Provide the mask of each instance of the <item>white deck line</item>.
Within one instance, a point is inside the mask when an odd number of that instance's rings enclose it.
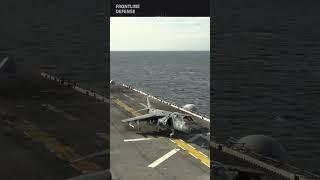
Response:
[[[171,157],[173,155],[181,149],[179,149],[176,148],[172,150],[163,156],[161,157],[160,158],[149,165],[147,166],[153,168],[157,166],[167,159]]]
[[[6,57],[1,61],[0,65],[0,69],[6,64],[9,58],[7,57]]]
[[[136,139],[124,139],[124,142],[130,142],[141,141],[150,140],[154,138],[138,138]]]

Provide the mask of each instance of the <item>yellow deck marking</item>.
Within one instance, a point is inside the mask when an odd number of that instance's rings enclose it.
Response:
[[[184,141],[180,139],[170,139],[172,142],[176,144],[180,147],[186,151],[191,155],[197,159],[198,159],[204,164],[208,167],[210,168],[210,159],[206,155],[199,151],[195,148]],[[133,109],[127,105],[123,102],[118,99],[112,101],[124,109],[129,112],[134,116],[138,116],[143,115],[137,112]]]
[[[189,153],[193,156],[200,160],[202,163],[209,167],[210,167],[210,161],[208,157],[208,156],[205,155],[191,146],[184,141],[180,139],[172,139],[174,143],[175,142],[178,145],[182,147]]]
[[[129,112],[134,116],[138,116],[143,115],[137,112],[133,109],[121,101],[117,99],[112,101],[124,109]]]
[[[27,135],[32,138],[32,140],[38,143],[44,144],[49,151],[55,153],[56,156],[62,160],[66,161],[75,169],[83,173],[91,172],[95,172],[102,169],[97,165],[95,163],[84,160],[78,161],[73,161],[82,157],[80,155],[75,153],[71,148],[61,143],[56,139],[40,129],[35,126],[30,122],[25,120],[18,120],[16,121],[6,121],[10,124],[16,128],[22,131]]]

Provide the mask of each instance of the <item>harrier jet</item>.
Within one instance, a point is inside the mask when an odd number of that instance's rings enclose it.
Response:
[[[194,125],[194,122],[191,116],[189,115],[176,112],[172,112],[158,109],[152,107],[150,104],[148,96],[147,97],[147,107],[138,111],[147,110],[148,112],[149,113],[139,116],[122,120],[122,122],[127,123],[131,126],[134,126],[130,123],[135,122],[138,126],[138,131],[140,131],[140,127],[139,125],[140,121],[143,121],[148,122],[152,125],[156,125],[157,126],[159,131],[162,130],[171,131],[170,136],[171,137],[173,136],[175,131],[177,131],[187,133],[191,133],[193,129]]]

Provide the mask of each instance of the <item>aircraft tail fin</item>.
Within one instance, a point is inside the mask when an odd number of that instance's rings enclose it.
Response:
[[[133,112],[138,112],[142,111],[147,110],[149,111],[152,107],[150,104],[148,97],[147,95],[147,105],[142,104],[140,104],[144,106],[144,108],[139,110]]]
[[[151,107],[149,99],[149,96],[147,96],[147,108],[150,108]]]

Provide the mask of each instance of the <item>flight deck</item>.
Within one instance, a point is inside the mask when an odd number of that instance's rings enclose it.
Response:
[[[176,133],[173,138],[169,138],[169,132],[158,132],[156,128],[147,123],[140,123],[140,131],[136,126],[121,122],[121,120],[131,117],[138,116],[147,112],[137,110],[144,109],[147,103],[146,97],[147,94],[123,84],[110,84],[110,91],[111,98],[110,145],[111,171],[118,179],[168,179],[187,180],[185,179],[195,180],[199,179],[203,180],[210,179],[210,163],[209,138],[209,121],[200,118],[202,117],[190,114],[198,126],[193,134]],[[186,114],[187,112],[182,109],[178,109],[155,97],[149,95],[150,104],[155,108],[175,112],[180,112]]]
[[[83,89],[78,83],[44,73],[30,75],[18,74],[0,74],[0,83],[5,85],[0,88],[0,127],[1,131],[0,138],[3,145],[1,149],[0,160],[6,163],[0,170],[1,177],[8,179],[64,179],[87,173],[101,171],[110,167],[113,179],[119,180],[132,179],[179,179],[205,180],[210,178],[210,169],[220,163],[228,165],[232,168],[238,168],[242,170],[262,174],[265,179],[318,179],[320,177],[297,169],[293,170],[290,166],[268,161],[264,158],[258,157],[215,142],[210,137],[210,120],[198,113],[189,111],[155,97],[124,84],[116,83],[110,83],[110,99],[92,90]],[[189,134],[183,133],[176,133],[171,139],[168,132],[158,130],[147,122],[139,124],[140,130],[133,124],[123,123],[121,120],[147,113],[139,110],[146,107],[146,96],[149,96],[150,104],[155,108],[164,110],[189,114],[197,124],[196,130]],[[110,117],[107,115],[110,104]],[[106,155],[110,149],[110,156]]]
[[[108,150],[109,144],[105,139],[100,137],[102,134],[106,134],[109,125],[106,120],[108,116],[107,112],[108,104],[104,102],[77,92],[71,88],[56,82],[48,80],[39,74],[10,74],[2,73],[0,77],[1,88],[0,89],[0,137],[1,143],[0,158],[2,165],[0,169],[1,179],[48,179],[56,180],[69,178],[86,173],[98,171],[108,168],[106,152],[92,158],[84,159],[87,155]]]
[[[211,157],[211,174],[214,167],[222,164],[227,165],[230,170],[250,173],[252,178],[257,179],[273,179],[277,180],[290,179],[294,180],[301,179],[319,179],[319,176],[311,173],[280,162],[270,158],[251,152],[247,149],[237,149],[224,144],[220,144],[211,139],[209,126],[211,120],[198,113],[189,111],[175,105],[175,104],[167,102],[125,84],[112,82],[110,86],[111,102],[111,131],[110,135],[111,141],[111,170],[113,166],[120,174],[124,168],[128,170],[133,177],[138,178],[147,174],[153,178],[160,177],[163,179],[169,179],[173,177],[176,179],[199,179],[207,178],[206,173],[210,174],[203,168],[203,164],[209,167],[205,159]],[[159,133],[147,123],[142,126],[140,131],[133,125],[123,124],[120,120],[136,116],[147,113],[138,111],[146,106],[146,96],[151,97],[150,102],[155,108],[169,111],[173,111],[190,114],[198,126],[196,132],[189,134],[180,134],[175,137],[170,139],[166,133]],[[150,170],[150,166],[155,159],[162,161],[158,166],[157,170]],[[163,160],[161,155],[175,150],[177,155],[172,155],[173,157]],[[139,167],[135,166],[136,161],[132,161],[132,155],[139,160]],[[145,172],[141,175],[134,176],[140,170]],[[184,156],[185,161],[180,161],[180,156]],[[178,177],[174,174],[176,171],[180,174]],[[177,165],[182,167],[178,169],[174,168]],[[118,153],[123,149],[125,153]],[[174,172],[171,177],[169,172]],[[124,154],[130,157],[123,157]],[[121,167],[117,166],[119,164],[123,165]],[[128,176],[124,173],[123,177]],[[247,178],[245,175],[241,178]],[[190,149],[184,147],[192,147]]]

